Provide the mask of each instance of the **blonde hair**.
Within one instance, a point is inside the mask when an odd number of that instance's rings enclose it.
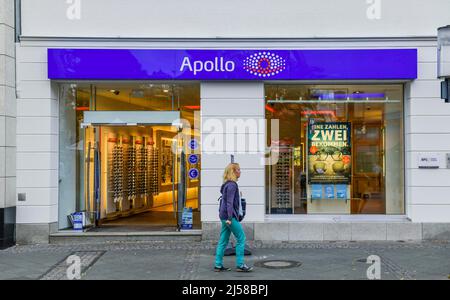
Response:
[[[228,164],[224,171],[223,176],[223,182],[232,181],[236,182],[238,178],[237,179],[236,172],[235,172],[237,168],[241,168],[240,167],[238,163],[232,163]]]

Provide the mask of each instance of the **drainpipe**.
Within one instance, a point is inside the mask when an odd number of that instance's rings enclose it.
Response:
[[[446,103],[450,103],[450,25],[446,26],[438,29],[438,78],[442,79],[441,86],[441,98],[445,100]]]

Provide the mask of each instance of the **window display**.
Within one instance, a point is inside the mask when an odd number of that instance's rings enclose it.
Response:
[[[403,85],[293,85],[265,85],[267,106],[266,115],[268,120],[275,119],[279,120],[279,140],[274,140],[268,135],[268,143],[272,151],[280,152],[278,163],[267,167],[266,185],[268,189],[268,214],[404,214],[403,180],[404,176],[403,148]],[[289,164],[286,159],[288,152],[290,157]]]
[[[293,209],[293,183],[294,151],[293,147],[288,144],[280,145],[278,155],[279,158],[277,163],[272,166],[271,179],[271,183],[270,187],[272,188],[271,195],[272,202],[271,205],[271,209],[272,213],[292,213]]]

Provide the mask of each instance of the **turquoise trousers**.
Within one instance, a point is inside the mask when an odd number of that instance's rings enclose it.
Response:
[[[229,242],[230,235],[232,232],[235,237],[237,242],[236,249],[236,266],[239,267],[244,264],[244,255],[245,243],[246,239],[244,231],[239,221],[234,218],[233,217],[231,225],[227,225],[225,220],[221,220],[222,226],[220,237],[217,248],[216,253],[215,265],[218,267],[223,266],[223,259],[225,250]]]

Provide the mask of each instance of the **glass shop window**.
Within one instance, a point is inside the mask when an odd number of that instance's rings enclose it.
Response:
[[[266,186],[267,214],[404,214],[404,139],[403,116],[403,85],[299,85],[287,84],[285,85],[266,85],[266,117],[269,121],[267,144],[271,146],[271,155],[278,156],[277,163],[266,166]],[[279,128],[274,130],[270,125],[273,118],[279,120]]]

